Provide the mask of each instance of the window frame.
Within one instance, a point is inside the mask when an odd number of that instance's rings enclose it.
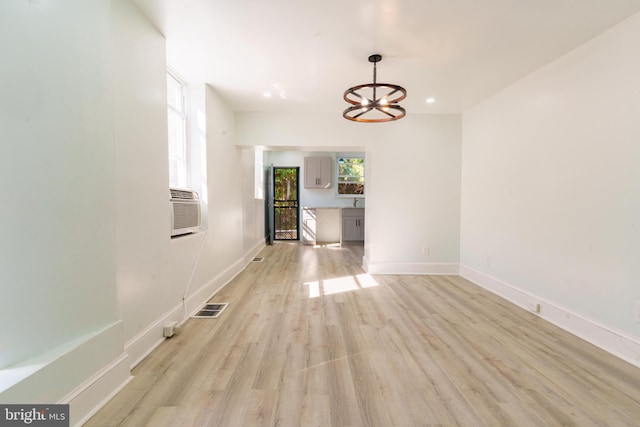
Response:
[[[184,80],[171,70],[167,69],[166,75],[167,79],[167,105],[168,149],[169,186],[188,189],[191,189],[191,151],[189,135],[189,122],[187,92],[187,86]],[[175,88],[179,89],[179,104],[177,109],[170,101],[169,88],[170,79],[175,83]],[[181,131],[181,142],[172,140],[171,120],[175,118],[180,121]],[[173,160],[182,165],[183,172],[178,171],[174,173],[172,164]],[[184,156],[172,156],[172,145],[176,146],[174,152],[182,151]],[[179,175],[177,180],[174,179],[175,175]]]
[[[335,172],[336,184],[335,186],[336,190],[336,198],[364,198],[366,194],[366,161],[364,153],[336,153],[336,158],[335,156],[336,164]],[[362,181],[364,188],[363,194],[346,194],[340,193],[340,183],[341,185],[340,176],[340,159],[362,159],[363,163],[363,168]],[[355,175],[347,175],[350,176],[357,176]]]

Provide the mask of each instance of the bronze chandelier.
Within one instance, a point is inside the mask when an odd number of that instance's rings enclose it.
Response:
[[[368,61],[373,63],[373,83],[358,85],[350,88],[345,91],[343,97],[351,106],[344,110],[343,117],[352,121],[368,123],[375,123],[393,121],[402,118],[406,115],[406,110],[397,103],[406,98],[407,93],[405,89],[398,85],[386,83],[377,83],[376,63],[381,61],[382,56],[378,54],[369,55]]]

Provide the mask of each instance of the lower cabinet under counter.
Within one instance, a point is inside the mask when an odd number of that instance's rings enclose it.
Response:
[[[364,208],[342,208],[342,242],[357,242],[364,241],[364,227],[365,215]]]
[[[310,208],[302,207],[302,239],[303,243],[308,245],[323,244],[340,243],[341,239],[341,208]]]

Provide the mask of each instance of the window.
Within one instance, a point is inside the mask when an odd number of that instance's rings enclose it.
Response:
[[[365,187],[365,172],[364,157],[361,155],[347,155],[341,156],[338,153],[337,162],[338,168],[337,166],[338,177],[337,181],[338,195],[364,195]]]
[[[264,194],[265,184],[264,180],[265,176],[264,159],[264,151],[261,149],[256,149],[254,152],[254,199],[264,199]]]
[[[168,132],[169,152],[169,183],[171,187],[189,188],[190,185],[189,162],[186,127],[187,119],[185,103],[185,84],[168,71],[167,76]]]

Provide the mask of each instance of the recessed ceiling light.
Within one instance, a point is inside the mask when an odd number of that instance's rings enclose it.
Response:
[[[430,104],[435,102],[435,99],[432,97],[430,97],[426,99],[426,103],[429,103]]]
[[[268,98],[269,98],[273,95],[269,92],[264,92],[263,95],[263,97]]]

